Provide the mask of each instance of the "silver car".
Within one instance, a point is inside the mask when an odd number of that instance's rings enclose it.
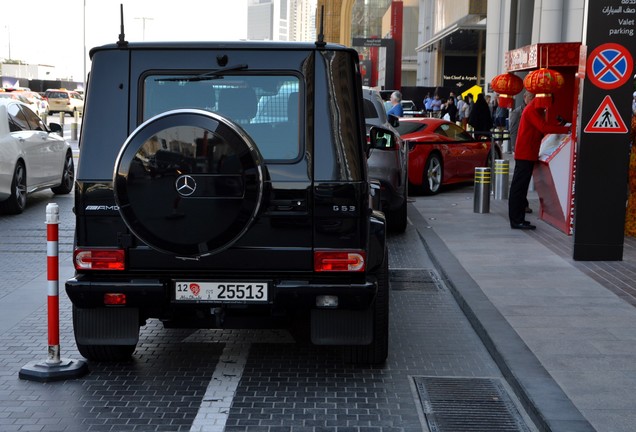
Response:
[[[368,160],[368,168],[369,178],[380,181],[380,198],[382,211],[386,214],[389,229],[394,232],[404,232],[407,225],[407,191],[408,183],[407,179],[408,153],[399,134],[394,128],[399,122],[398,118],[394,116],[388,117],[384,108],[384,104],[378,91],[367,87],[363,87],[363,97],[365,121],[368,135],[372,126],[390,130],[394,134],[396,139],[387,146],[372,145]]]
[[[14,99],[0,99],[0,212],[14,214],[21,213],[26,205],[27,194],[39,190],[50,188],[56,194],[69,194],[74,186],[74,165],[71,147],[60,135],[62,128],[57,124],[46,125],[26,104]]]

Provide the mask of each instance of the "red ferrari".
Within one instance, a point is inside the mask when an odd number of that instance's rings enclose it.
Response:
[[[477,140],[463,129],[452,122],[437,118],[401,118],[397,129],[409,149],[408,162],[408,178],[410,186],[429,195],[438,193],[441,187],[448,184],[474,181],[474,167],[490,166],[491,140]],[[501,158],[501,151],[496,144],[494,159]]]

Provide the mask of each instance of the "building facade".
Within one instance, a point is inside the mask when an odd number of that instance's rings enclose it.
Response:
[[[247,18],[248,22],[247,29],[247,38],[251,40],[290,41],[290,0],[248,0],[248,9]]]
[[[507,51],[529,45],[540,43],[565,42],[581,42],[583,38],[583,28],[585,4],[585,0],[488,0],[488,18],[486,44],[486,56],[485,75],[488,81],[498,74],[505,72],[504,56]],[[547,66],[550,59],[540,59]]]
[[[446,87],[460,90],[475,85],[483,86],[486,92],[491,79],[505,70],[504,58],[507,51],[531,44],[551,42],[580,42],[582,37],[585,0],[417,0],[413,2],[408,0],[404,2],[403,65],[403,84],[427,87]],[[378,15],[385,21],[387,12],[391,5],[391,0],[318,0],[316,18],[317,28],[319,24],[321,6],[325,6],[324,19],[324,34],[327,41],[350,45],[353,37],[386,37],[388,26],[381,24],[378,31]]]

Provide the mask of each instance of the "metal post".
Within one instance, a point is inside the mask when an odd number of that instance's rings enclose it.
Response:
[[[66,112],[62,111],[60,112],[59,113],[59,123],[62,127],[62,129],[64,125],[64,121],[65,113]]]
[[[489,213],[490,207],[490,196],[491,174],[491,169],[487,167],[475,167],[474,192],[474,213]]]
[[[78,130],[79,114],[76,110],[74,113],[73,123],[72,121],[71,126],[71,140],[77,141],[78,137]]]
[[[509,189],[509,161],[501,159],[496,159],[495,161],[494,174],[495,172],[494,187],[494,198],[497,200],[503,200],[508,199]]]

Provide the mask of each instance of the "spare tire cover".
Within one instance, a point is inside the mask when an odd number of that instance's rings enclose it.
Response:
[[[237,241],[248,229],[258,212],[263,194],[263,168],[262,157],[254,142],[243,129],[224,117],[207,111],[188,109],[165,112],[146,121],[131,134],[124,144],[117,158],[113,180],[116,201],[125,224],[135,235],[154,249],[183,257],[199,257],[222,251]]]

